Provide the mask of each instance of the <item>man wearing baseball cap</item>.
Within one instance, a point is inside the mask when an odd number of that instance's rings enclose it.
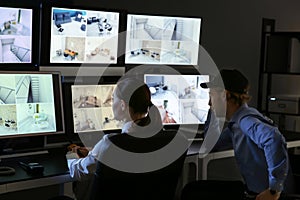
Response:
[[[234,150],[236,160],[242,176],[243,176],[248,194],[255,195],[257,200],[269,200],[285,199],[281,194],[293,192],[290,179],[290,168],[286,142],[285,139],[276,126],[256,109],[248,106],[248,103],[251,98],[249,94],[249,83],[247,78],[239,71],[235,69],[224,69],[210,82],[202,83],[201,88],[210,88],[211,121],[218,122],[217,117],[225,117],[228,125],[222,132],[219,139],[213,150],[223,149],[221,148],[228,145],[228,141]]]

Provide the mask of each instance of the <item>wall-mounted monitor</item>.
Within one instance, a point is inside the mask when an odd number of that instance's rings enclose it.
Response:
[[[56,72],[35,72],[37,73],[26,71],[0,71],[0,78],[0,139],[5,138],[11,138],[32,136],[45,135],[64,133],[64,121],[61,87],[61,80],[60,73]]]
[[[154,74],[144,74],[144,80],[150,89],[152,101],[158,108],[160,112],[163,124],[166,125],[196,124],[204,124],[206,120],[209,108],[208,101],[209,103],[209,90],[201,88],[200,84],[209,81],[209,75],[176,75]]]
[[[39,22],[40,18],[39,5],[38,3],[34,4],[31,2],[19,2],[9,3],[1,2],[0,5],[0,68],[4,70],[38,70],[39,54],[39,33],[40,35]]]
[[[53,4],[49,3],[43,7],[43,24],[42,29],[45,34],[41,44],[45,46],[42,49],[42,56],[41,65],[68,66],[80,66],[81,64],[92,65],[114,65],[122,63],[119,53],[119,33],[121,29],[120,18],[121,16],[120,11],[114,10],[97,9],[97,7],[86,8],[83,6],[73,7],[69,5]]]
[[[126,44],[125,64],[154,64],[177,65],[198,65],[198,57],[202,18],[182,17],[163,16],[153,15],[127,14],[127,21]]]

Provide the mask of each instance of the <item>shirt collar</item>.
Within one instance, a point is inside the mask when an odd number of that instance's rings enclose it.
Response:
[[[133,123],[133,121],[129,121],[125,123],[122,128],[122,133],[128,133],[130,128],[132,127]]]

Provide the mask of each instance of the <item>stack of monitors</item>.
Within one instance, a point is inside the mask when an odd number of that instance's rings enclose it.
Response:
[[[209,107],[209,90],[201,88],[200,84],[209,81],[209,75],[178,75],[156,74],[144,74],[144,80],[150,89],[152,101],[159,110],[161,115],[163,125],[173,125],[192,124],[203,125],[207,118]],[[71,87],[71,92],[73,120],[73,127],[74,133],[100,131],[120,130],[122,127],[122,122],[115,120],[112,105],[113,104],[112,99],[113,91],[117,84],[83,84],[73,85]]]

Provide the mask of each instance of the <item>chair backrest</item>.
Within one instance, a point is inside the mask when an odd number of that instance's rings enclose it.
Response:
[[[110,167],[98,161],[91,193],[92,199],[127,199],[134,200],[138,199],[149,200],[147,199],[163,200],[167,199],[170,200],[174,199],[178,181],[182,171],[187,151],[185,151],[179,158],[167,166],[161,169],[143,173],[130,173],[117,170]],[[165,133],[161,133],[149,138],[136,138],[125,134],[121,134],[110,137],[110,139],[115,145],[131,152],[151,152],[156,149],[160,149],[170,142],[176,133],[171,132]],[[183,136],[181,140],[186,140]],[[154,159],[153,162],[157,162]]]
[[[236,200],[242,200],[244,195],[245,188],[243,182],[239,180],[199,180],[191,182],[190,182],[186,184],[182,190],[181,195],[181,200],[200,200],[198,199],[205,200],[225,199]]]

